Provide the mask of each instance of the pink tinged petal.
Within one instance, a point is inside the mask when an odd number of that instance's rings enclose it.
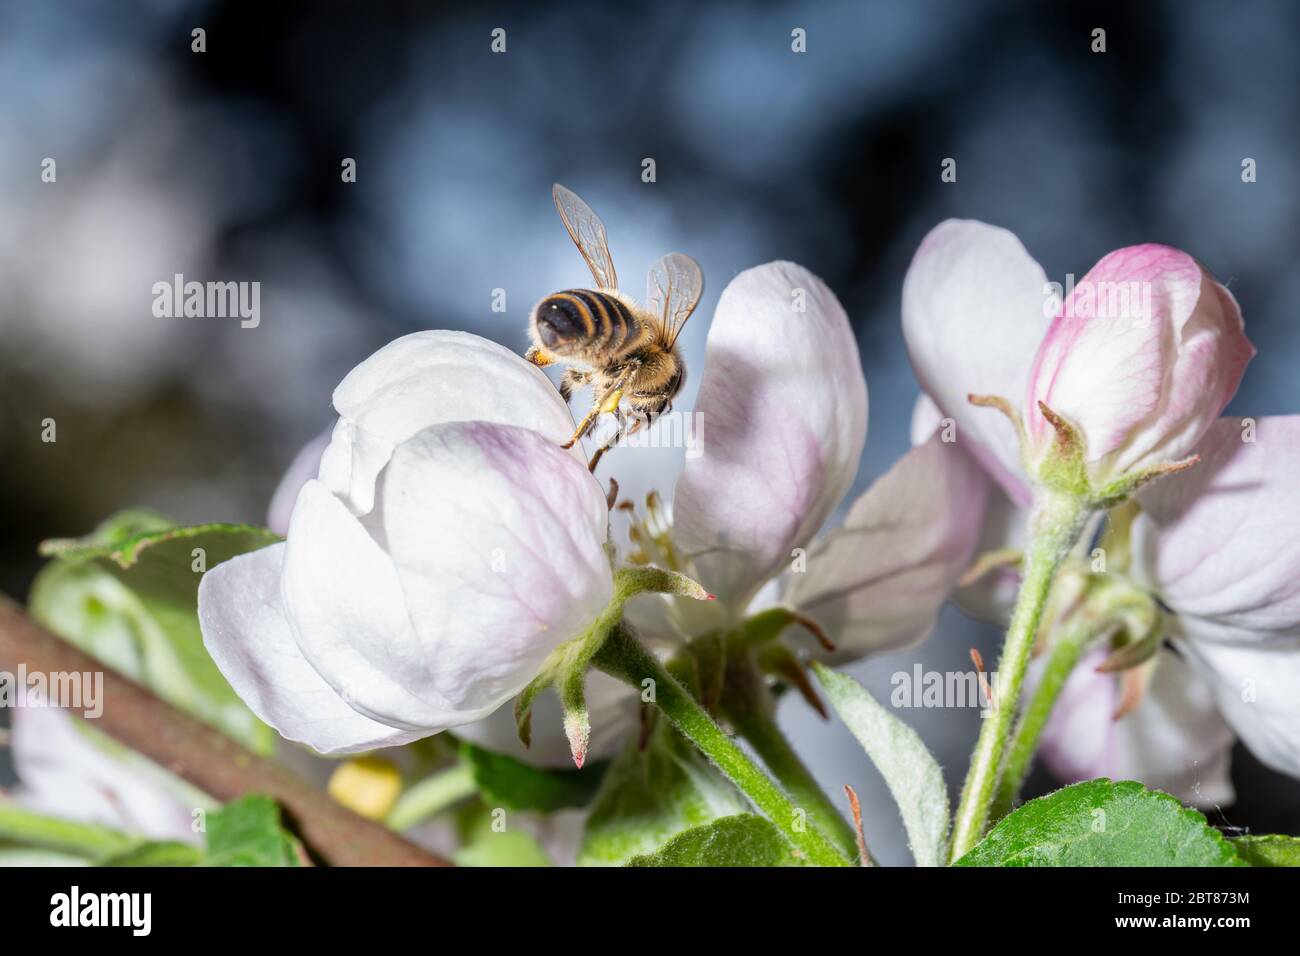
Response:
[[[574,427],[571,414],[556,389],[538,368],[500,345],[468,333],[441,330],[413,333],[389,343],[352,370],[334,391],[333,403],[341,418],[322,463],[320,477],[330,490],[344,499],[355,514],[365,514],[372,509],[374,482],[396,446],[421,430],[440,423],[478,420],[519,426],[537,431],[559,445],[568,439]]]
[[[849,660],[871,653],[899,649],[919,642],[931,632],[938,611],[971,561],[990,485],[979,465],[956,444],[944,442],[935,434],[924,444],[912,449],[854,503],[842,527],[831,532],[810,551],[804,573],[789,573],[788,601],[819,622],[838,646],[833,659]]]
[[[1187,471],[1156,481],[1139,494],[1144,512],[1134,525],[1134,551],[1140,573],[1182,620],[1200,619],[1215,627],[1216,639],[1251,645],[1300,636],[1300,500],[1296,493],[1296,476],[1300,474],[1300,416],[1269,416],[1254,421],[1254,442],[1242,441],[1251,434],[1243,419],[1224,418],[1216,422],[1196,449],[1202,460]]]
[[[793,548],[805,546],[846,494],[856,472],[866,435],[867,391],[853,334],[839,301],[820,279],[796,264],[776,261],[741,273],[724,289],[708,335],[706,363],[696,408],[701,424],[701,456],[688,457],[674,496],[674,529],[682,548],[695,557],[700,581],[738,614],[760,586],[790,562]]]
[[[204,575],[199,588],[199,617],[207,650],[233,688],[256,715],[287,739],[306,744],[321,753],[348,753],[402,744],[426,735],[424,731],[399,730],[356,712],[319,674],[303,656],[284,613],[280,595],[281,572],[287,545],[278,544],[223,562]]]
[[[1262,646],[1247,645],[1231,640],[1224,641],[1202,622],[1187,621],[1183,623],[1187,639],[1180,642],[1194,668],[1211,684],[1219,708],[1231,727],[1256,757],[1269,766],[1292,776],[1300,777],[1300,666],[1300,639],[1294,638]]]
[[[612,600],[613,580],[605,545],[608,516],[605,494],[584,466],[548,438],[528,429],[477,422],[444,425],[423,431],[398,448],[384,476],[382,497],[383,528],[415,640],[410,645],[389,643],[389,673],[400,673],[404,684],[421,697],[437,695],[462,711],[490,711],[517,694],[536,676],[545,658],[560,644],[583,635]]]
[[[912,365],[923,388],[943,414],[957,423],[957,441],[976,457],[1018,503],[1027,504],[1031,494],[1020,463],[1020,449],[1012,423],[995,410],[970,406],[968,394],[999,395],[1015,403],[1025,394],[1031,362],[1048,325],[1046,274],[1010,231],[975,221],[948,220],[933,229],[920,244],[904,282],[902,307],[904,336]]]
[[[1161,651],[1149,686],[1139,706],[1118,721],[1112,719],[1120,699],[1116,675],[1095,672],[1108,653],[1102,647],[1087,654],[1072,674],[1042,735],[1039,755],[1049,770],[1065,784],[1104,776],[1117,780],[1137,780],[1201,808],[1231,803],[1235,797],[1228,771],[1233,734],[1219,713],[1212,690],[1181,658],[1168,650]],[[1037,684],[1042,659],[1031,665],[1029,691]]]
[[[283,536],[287,531],[291,514],[299,492],[307,481],[318,476],[323,454],[330,443],[331,433],[327,431],[306,444],[295,457],[274,492],[268,510],[267,527],[275,533]]]
[[[574,766],[569,743],[563,731],[563,715],[558,698],[553,690],[546,690],[537,698],[532,711],[532,731],[530,747],[524,748],[519,739],[512,708],[502,707],[485,719],[456,728],[456,736],[487,749],[514,757],[534,766],[569,770]],[[614,755],[639,729],[640,695],[633,687],[593,669],[586,677],[586,698],[591,726],[591,735],[587,756],[587,760],[600,760]]]
[[[1233,297],[1185,253],[1169,247],[1148,244],[1121,249],[1107,255],[1079,282],[1051,326],[1036,359],[1026,401],[1026,419],[1033,448],[1045,449],[1052,431],[1037,406],[1040,400],[1081,428],[1087,443],[1090,469],[1099,483],[1140,466],[1185,458],[1232,397],[1254,349],[1245,337],[1242,316]]]

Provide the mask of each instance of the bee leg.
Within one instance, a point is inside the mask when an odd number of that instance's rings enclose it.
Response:
[[[539,367],[545,367],[555,363],[555,357],[538,346],[532,346],[525,352],[524,359]]]
[[[601,412],[601,405],[597,402],[578,425],[570,439],[560,447],[567,449],[570,448],[591,429],[595,422]]]
[[[634,368],[629,367],[622,374],[616,383],[600,398],[596,402],[575,431],[573,436],[562,447],[566,449],[572,447],[575,442],[589,431],[601,413],[617,413],[624,394],[624,388],[632,375]]]
[[[590,472],[594,473],[599,462],[606,452],[616,444],[622,436],[622,428],[615,435],[595,452],[589,463],[588,468]]]
[[[611,438],[595,452],[588,466],[590,472],[594,473],[597,465],[606,452],[617,444],[628,435],[635,431],[640,418],[633,419],[633,428],[628,429],[628,420],[621,410],[614,412],[618,415],[619,427]]]

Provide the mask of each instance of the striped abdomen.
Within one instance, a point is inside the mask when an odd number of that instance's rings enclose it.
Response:
[[[617,354],[638,340],[641,325],[628,307],[615,296],[592,290],[566,290],[547,297],[538,304],[533,315],[533,325],[540,343],[543,347],[560,355],[580,356],[586,353]]]

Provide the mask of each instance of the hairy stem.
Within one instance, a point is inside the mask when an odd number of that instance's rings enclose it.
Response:
[[[1077,539],[1088,512],[1077,500],[1046,492],[1035,503],[1029,519],[1029,539],[1025,555],[1024,576],[1000,658],[990,714],[983,721],[955,818],[949,859],[954,862],[970,850],[981,839],[989,816],[1029,658],[1056,570]]]
[[[812,863],[824,866],[849,866],[849,862],[817,827],[802,825],[803,815],[787,796],[718,726],[697,702],[625,628],[620,626],[613,632],[594,658],[597,667],[639,689],[646,678],[654,680],[655,703],[676,728],[695,744],[779,830],[797,851]]]
[[[1068,627],[1059,634],[1050,651],[1039,683],[1022,714],[1007,752],[1005,766],[997,790],[991,813],[991,821],[995,823],[1013,809],[1045,726],[1064,686],[1086,647],[1097,634],[1097,627],[1090,621],[1087,626],[1079,625]]]
[[[791,797],[796,805],[805,809],[811,821],[836,843],[839,849],[853,859],[858,855],[857,835],[794,750],[778,725],[775,715],[775,701],[748,655],[741,652],[729,656],[723,707],[729,720],[750,744]]]

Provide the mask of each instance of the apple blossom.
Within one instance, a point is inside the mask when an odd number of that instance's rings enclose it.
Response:
[[[978,467],[961,449],[938,439],[905,455],[852,505],[842,525],[814,539],[850,488],[866,438],[868,396],[851,327],[840,303],[820,279],[794,263],[774,262],[742,272],[724,290],[708,333],[705,364],[695,410],[707,426],[698,456],[686,458],[672,498],[672,517],[653,515],[636,529],[638,543],[655,561],[679,561],[718,597],[714,604],[684,604],[653,594],[629,605],[629,612],[648,635],[686,639],[719,628],[733,628],[773,601],[821,626],[837,645],[833,659],[842,661],[915,643],[929,634],[938,611],[970,559],[982,516],[985,486]]]
[[[1183,251],[1156,245],[1134,246],[1107,254],[1073,289],[1049,324],[1043,305],[1049,286],[1043,271],[1012,233],[980,222],[949,220],[932,229],[918,249],[903,285],[903,327],[910,357],[922,386],[945,416],[954,419],[975,454],[1015,501],[1028,505],[1030,483],[1044,479],[1046,459],[1063,431],[1076,433],[1090,491],[1112,490],[1185,459],[1233,395],[1254,349],[1244,335],[1241,313],[1232,295]],[[1012,424],[969,407],[969,396],[994,396],[1023,418],[1026,439],[1023,447]]]
[[[584,635],[614,598],[613,576],[605,549],[606,497],[575,455],[558,447],[572,427],[568,411],[542,373],[505,349],[473,336],[432,331],[408,336],[382,349],[347,376],[334,395],[341,418],[322,457],[319,478],[307,482],[298,493],[285,543],[235,558],[209,571],[199,589],[199,611],[206,645],[226,677],[254,710],[283,735],[325,752],[352,752],[406,742],[487,716],[533,681],[557,646]]]
[[[983,723],[955,820],[951,850],[954,859],[970,850],[983,834],[1007,756],[1007,741],[1032,649],[1058,567],[1082,535],[1093,512],[1120,503],[1149,482],[1195,463],[1187,456],[1231,398],[1254,350],[1244,335],[1241,314],[1232,297],[1183,252],[1156,245],[1136,246],[1107,255],[1066,298],[1045,329],[1044,295],[1051,290],[1040,267],[1011,233],[982,223],[950,220],[933,229],[919,247],[904,283],[903,324],[909,355],[925,392],[1013,502],[1032,507],[1027,519],[1022,581],[1005,639],[991,719]],[[997,407],[1009,421],[981,421],[968,404]]]
[[[1096,670],[1109,652],[1091,650],[1071,673],[1041,736],[1040,753],[1045,765],[1066,782],[1106,776],[1140,780],[1203,807],[1232,801],[1229,761],[1232,742],[1239,737],[1263,763],[1300,777],[1300,711],[1290,687],[1300,666],[1300,515],[1290,485],[1300,461],[1300,415],[1249,420],[1222,417],[1195,448],[1202,461],[1187,472],[1167,477],[1138,493],[1142,510],[1133,521],[1127,561],[1112,561],[1101,577],[1157,598],[1166,609],[1161,632],[1170,645],[1140,667],[1150,671],[1138,679],[1145,688],[1136,707],[1121,707],[1121,676]],[[993,617],[1005,623],[1005,602],[993,601],[982,606],[1001,608]],[[1040,658],[1028,686],[1035,689],[1046,661]]]

